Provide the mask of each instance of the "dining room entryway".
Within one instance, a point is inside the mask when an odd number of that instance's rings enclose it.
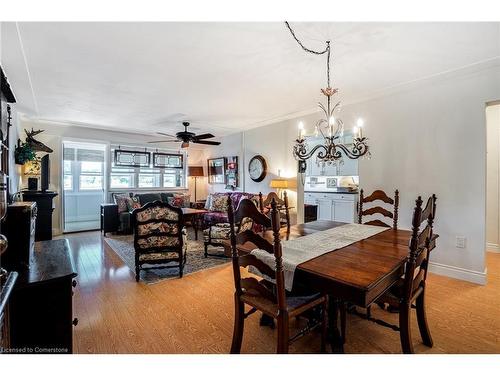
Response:
[[[487,165],[486,218],[486,251],[493,252],[500,252],[500,190],[499,180],[500,172],[500,100],[494,102],[488,103],[486,107],[487,160]]]

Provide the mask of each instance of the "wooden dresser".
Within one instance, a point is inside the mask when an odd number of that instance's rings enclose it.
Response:
[[[31,257],[29,269],[20,271],[19,276],[10,300],[10,342],[11,348],[17,348],[25,353],[72,353],[72,338],[73,326],[79,322],[73,315],[72,301],[73,289],[76,285],[75,277],[77,276],[73,262],[71,250],[68,241],[64,239],[45,241],[35,243],[35,249]]]
[[[34,249],[37,212],[37,207],[35,202],[16,202],[7,206],[7,216],[1,229],[2,232],[8,239],[9,246],[1,258],[1,263],[4,268],[11,270],[19,270],[26,269],[29,265],[31,255]]]

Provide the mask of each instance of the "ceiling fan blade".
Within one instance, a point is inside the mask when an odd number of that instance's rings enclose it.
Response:
[[[167,136],[175,138],[177,137],[174,135],[169,134],[161,132],[158,132],[156,133],[164,136]]]
[[[191,141],[194,143],[200,144],[213,145],[220,145],[221,143],[222,142],[211,141],[195,140]]]
[[[207,133],[203,134],[197,135],[193,137],[195,140],[199,140],[204,139],[212,138],[216,137],[214,135],[209,133]]]
[[[182,141],[175,139],[177,140],[163,140],[151,141],[146,142],[148,143],[160,143],[175,142],[180,142]]]

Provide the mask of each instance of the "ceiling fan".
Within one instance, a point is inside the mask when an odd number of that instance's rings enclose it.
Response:
[[[178,142],[182,142],[181,148],[185,148],[189,147],[189,143],[203,144],[210,145],[219,145],[222,143],[215,141],[208,141],[205,139],[214,138],[215,136],[209,133],[197,135],[194,133],[187,130],[190,123],[186,121],[182,122],[182,124],[185,127],[184,131],[178,132],[174,135],[159,132],[157,133],[163,136],[172,137],[172,139],[153,141],[147,143],[155,143]]]

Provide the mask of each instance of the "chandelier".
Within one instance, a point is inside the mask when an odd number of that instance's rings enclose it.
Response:
[[[343,157],[344,155],[351,159],[357,159],[364,155],[369,156],[370,154],[368,149],[367,138],[363,136],[363,120],[358,118],[356,126],[353,129],[353,137],[352,146],[342,142],[344,135],[344,124],[341,119],[335,116],[340,110],[340,100],[332,106],[333,97],[338,93],[338,89],[330,87],[330,41],[326,41],[326,46],[324,50],[320,51],[316,51],[306,48],[296,36],[288,22],[284,22],[295,40],[305,52],[320,55],[327,54],[327,88],[321,89],[321,93],[327,98],[326,106],[320,102],[318,105],[326,117],[318,120],[315,126],[315,136],[323,136],[323,144],[316,145],[310,149],[305,138],[303,122],[299,122],[299,128],[298,137],[294,143],[293,152],[294,156],[299,162],[303,162],[315,155],[317,163],[336,164],[343,164]]]

